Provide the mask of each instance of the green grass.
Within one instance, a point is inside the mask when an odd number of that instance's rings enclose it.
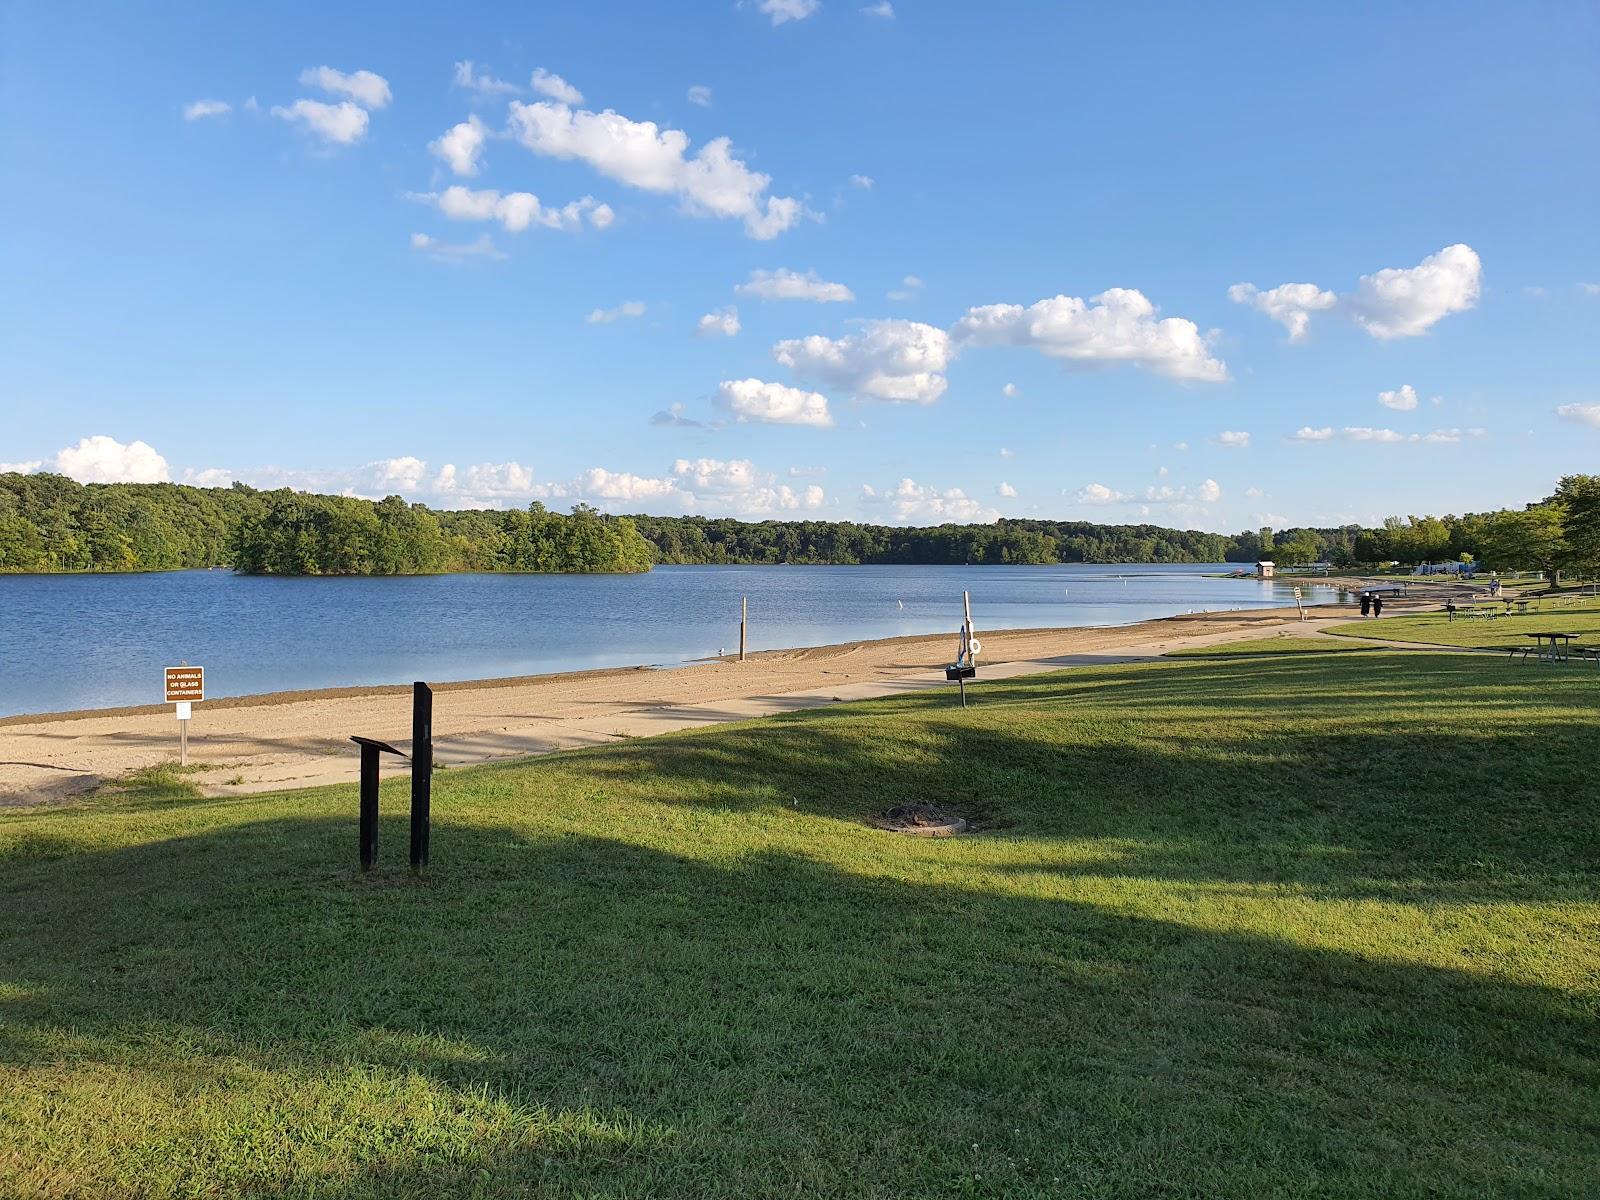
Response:
[[[1523,615],[1502,616],[1491,620],[1458,617],[1452,621],[1443,612],[1378,618],[1330,629],[1328,633],[1353,638],[1378,638],[1400,641],[1460,647],[1504,647],[1529,645],[1532,641],[1526,634],[1536,631],[1559,631],[1582,635],[1581,644],[1600,644],[1600,609],[1556,609]]]
[[[1187,648],[1168,652],[1163,656],[1169,658],[1232,658],[1268,655],[1283,655],[1373,650],[1377,647],[1348,642],[1333,642],[1322,636],[1303,637],[1277,636],[1234,641],[1208,646]]]
[[[569,1197],[1570,1197],[1594,1193],[1600,1167],[1600,846],[1593,779],[1600,687],[1592,673],[1510,670],[1490,659],[1379,653],[1106,666],[974,687],[970,710],[932,693],[436,776],[433,873],[422,882],[405,872],[405,781],[385,788],[380,870],[357,874],[355,787],[220,800],[113,799],[0,820],[0,1194],[28,1196]],[[862,818],[913,798],[955,804],[983,820],[982,834],[936,842],[873,831]]]

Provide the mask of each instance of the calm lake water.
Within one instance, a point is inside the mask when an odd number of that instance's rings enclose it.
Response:
[[[944,567],[663,567],[633,576],[452,575],[396,578],[244,578],[223,570],[129,575],[0,576],[0,715],[160,702],[161,667],[185,661],[207,668],[207,695],[213,698],[291,689],[480,678],[642,664],[669,666],[737,648],[739,597],[749,595],[752,650],[958,630],[962,589],[970,589],[977,629],[1124,624],[1173,614],[1293,604],[1292,584],[1204,577],[1224,565],[1176,566]]]

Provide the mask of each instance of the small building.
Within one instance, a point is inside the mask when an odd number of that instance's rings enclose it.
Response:
[[[1274,577],[1275,571],[1275,563],[1271,561],[1258,561],[1256,564],[1256,571],[1258,579],[1269,579]]]

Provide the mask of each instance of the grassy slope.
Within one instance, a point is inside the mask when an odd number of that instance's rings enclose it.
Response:
[[[1580,608],[1572,607],[1496,618],[1492,620],[1458,618],[1451,622],[1445,613],[1382,617],[1328,630],[1333,634],[1357,638],[1381,638],[1390,640],[1463,647],[1502,647],[1530,645],[1533,640],[1526,636],[1530,632],[1555,630],[1581,635],[1580,644],[1591,645],[1600,643],[1600,612],[1592,607]]]
[[[1271,655],[1365,651],[1377,648],[1354,642],[1334,642],[1322,636],[1299,637],[1289,636],[1274,636],[1232,641],[1210,646],[1187,648],[1168,652],[1164,658],[1232,658]]]
[[[437,777],[433,877],[419,884],[404,873],[404,783],[385,791],[384,867],[357,877],[353,787],[211,802],[130,799],[0,821],[0,1191],[52,1195],[559,1196],[1573,1196],[1600,1179],[1600,849],[1591,776],[1597,723],[1594,678],[1460,657],[1375,654],[1105,667],[977,687],[971,710],[927,694]],[[868,830],[858,818],[913,797],[959,801],[991,824],[979,837],[927,842]]]

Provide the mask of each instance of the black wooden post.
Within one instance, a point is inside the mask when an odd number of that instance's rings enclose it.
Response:
[[[379,783],[379,748],[373,744],[362,742],[360,768],[360,862],[363,871],[371,870],[375,864],[377,855]]]
[[[410,859],[412,870],[420,870],[428,865],[431,815],[431,779],[433,759],[432,724],[432,691],[426,683],[418,681],[414,685],[412,746]]]

